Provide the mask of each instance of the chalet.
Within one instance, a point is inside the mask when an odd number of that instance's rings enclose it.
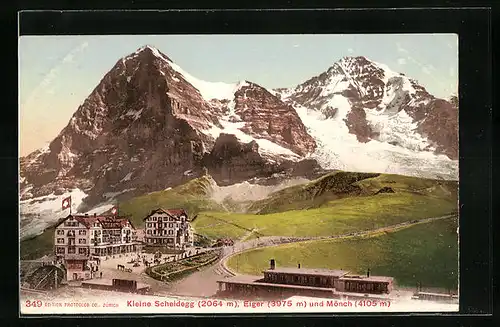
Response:
[[[162,246],[182,249],[193,246],[194,236],[193,230],[188,220],[188,213],[183,209],[169,209],[157,208],[159,209],[152,210],[150,214],[144,218],[144,243],[147,245]]]
[[[129,219],[122,217],[89,215],[70,215],[61,221],[56,225],[54,239],[54,250],[57,260],[64,263],[68,272],[68,279],[87,279],[92,277],[88,265],[88,261],[94,257],[104,257],[139,251],[141,243],[137,242],[135,228]]]

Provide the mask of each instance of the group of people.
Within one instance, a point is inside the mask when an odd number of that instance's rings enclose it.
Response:
[[[96,265],[94,266],[91,262],[90,267],[92,279],[95,275],[97,278],[97,272],[99,272],[99,278],[102,278],[102,271],[99,271],[99,268],[100,260],[99,258],[97,262],[96,260]]]

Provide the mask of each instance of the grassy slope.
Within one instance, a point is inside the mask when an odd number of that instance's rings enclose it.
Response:
[[[212,210],[224,210],[222,206],[211,200],[208,195],[210,191],[210,178],[205,176],[190,181],[187,183],[172,189],[151,193],[134,198],[124,203],[120,204],[120,214],[129,215],[132,217],[132,221],[136,227],[143,227],[143,220],[153,209],[161,207],[166,208],[184,208],[188,213],[192,217],[201,211]]]
[[[250,230],[256,228],[262,235],[308,236],[333,235],[375,228],[415,219],[441,216],[457,210],[456,183],[395,175],[387,175],[351,173],[340,172],[331,174],[313,182],[288,188],[273,194],[267,199],[258,202],[252,207],[266,211],[277,212],[268,214],[243,214],[211,212],[201,212],[194,225],[197,232],[213,238],[222,237],[240,238]],[[383,187],[391,187],[396,193],[373,194]],[[295,207],[304,207],[307,203],[313,209],[283,211]]]
[[[52,254],[54,243],[54,232],[56,228],[52,227],[45,230],[42,234],[30,239],[23,240],[20,244],[20,258],[23,260],[31,260],[36,259],[48,254]]]
[[[345,197],[358,196],[356,195],[366,194],[363,189],[356,184],[358,181],[379,176],[381,174],[349,172],[338,171],[324,176],[311,182],[283,189],[272,194],[268,198],[254,202],[248,211],[261,214],[274,213],[292,210],[309,209],[319,207],[328,203],[329,201]]]
[[[228,265],[233,269],[246,274],[260,275],[262,270],[267,268],[270,259],[275,258],[278,266],[290,266],[294,267],[300,262],[303,268],[311,267],[319,267],[348,270],[362,274],[370,267],[372,275],[386,275],[395,277],[397,283],[403,286],[414,287],[419,280],[424,287],[434,287],[450,289],[457,289],[458,277],[458,238],[456,233],[457,225],[456,219],[444,219],[425,224],[421,224],[405,229],[375,237],[343,240],[314,241],[297,243],[248,251],[229,259]]]
[[[138,228],[143,227],[143,219],[151,210],[159,207],[170,208],[185,208],[191,216],[195,215],[202,210],[223,210],[222,207],[210,199],[207,195],[210,191],[210,186],[211,180],[207,176],[192,180],[187,183],[169,190],[155,192],[141,196],[120,204],[120,214],[130,215],[134,224]],[[35,259],[47,254],[52,253],[53,249],[54,241],[53,237],[54,233],[54,228],[52,227],[47,229],[40,235],[34,238],[22,241],[20,245],[21,259]]]
[[[263,235],[293,235],[298,236],[331,235],[392,224],[407,220],[441,215],[457,209],[455,182],[436,181],[403,176],[337,172],[307,184],[291,187],[275,193],[268,198],[253,205],[253,210],[269,211],[276,213],[259,215],[232,213],[226,212],[224,208],[209,198],[211,179],[207,177],[202,177],[172,189],[143,195],[120,204],[120,213],[131,216],[136,227],[141,228],[143,224],[143,218],[153,209],[158,207],[173,208],[185,208],[191,216],[199,215],[193,224],[197,232],[211,238],[225,237],[238,238],[248,235],[248,230],[255,228]],[[28,258],[37,257],[51,252],[53,245],[52,231],[50,229],[34,239],[21,242],[21,256]],[[392,187],[397,193],[371,195],[384,186]],[[314,209],[285,211],[293,208],[306,209]],[[256,234],[251,234],[250,238],[256,237]]]

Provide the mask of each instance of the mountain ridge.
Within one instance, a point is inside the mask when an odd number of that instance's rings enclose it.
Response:
[[[454,174],[452,161],[435,155],[419,146],[420,139],[414,137],[415,148],[390,145],[391,140],[379,140],[384,134],[375,130],[368,120],[375,116],[364,108],[376,108],[381,102],[385,105],[381,115],[392,109],[407,115],[400,117],[405,128],[398,130],[396,123],[389,132],[389,138],[414,133],[414,122],[408,123],[412,116],[386,96],[389,79],[381,78],[384,73],[377,66],[366,73],[378,76],[377,82],[363,83],[356,81],[358,86],[366,86],[361,93],[350,87],[340,90],[334,87],[319,89],[322,79],[312,77],[309,83],[296,92],[269,90],[255,83],[244,80],[231,84],[202,81],[186,72],[155,47],[145,46],[131,54],[119,59],[75,112],[68,123],[47,147],[35,151],[21,158],[20,184],[21,194],[22,233],[38,230],[57,214],[61,214],[60,199],[70,195],[74,198],[73,209],[83,211],[109,207],[113,202],[179,185],[209,172],[220,186],[252,180],[261,183],[282,180],[292,176],[313,179],[333,169],[352,169],[358,171],[449,176]],[[335,67],[325,73],[323,80],[336,78],[337,85],[347,85],[338,74],[344,67]],[[378,146],[390,154],[373,159],[372,153],[380,153]],[[334,135],[341,137],[337,143],[331,143],[328,138]],[[429,112],[440,111],[440,107],[432,107]],[[427,167],[423,162],[429,159],[434,160]],[[370,95],[377,93],[377,99],[370,99]],[[370,154],[365,161],[364,153]],[[407,86],[403,83],[398,90]],[[406,98],[404,94],[396,98]]]

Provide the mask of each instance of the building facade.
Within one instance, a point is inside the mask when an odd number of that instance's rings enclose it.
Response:
[[[141,243],[137,241],[137,237],[135,229],[129,219],[111,216],[83,215],[69,215],[58,224],[55,229],[54,242],[54,252],[57,260],[63,263],[67,270],[67,279],[84,279],[93,278],[88,264],[88,260],[98,257],[106,257],[139,251],[141,248]]]
[[[300,267],[300,265],[296,268],[285,267],[281,268],[276,268],[274,260],[271,260],[270,268],[263,271],[264,277],[239,275],[218,281],[219,287],[219,294],[237,294],[247,296],[261,296],[265,297],[282,296],[295,296],[297,295],[308,296],[332,297],[378,295],[382,296],[390,293],[393,289],[393,278],[385,276],[370,276],[369,272],[365,275],[350,275],[348,271],[341,270],[319,269],[305,269]]]
[[[158,246],[162,246],[179,249],[183,249],[188,247],[192,247],[194,242],[194,235],[193,230],[188,220],[188,215],[186,211],[182,209],[160,209],[152,210],[148,216],[144,218],[144,243],[147,245]]]

